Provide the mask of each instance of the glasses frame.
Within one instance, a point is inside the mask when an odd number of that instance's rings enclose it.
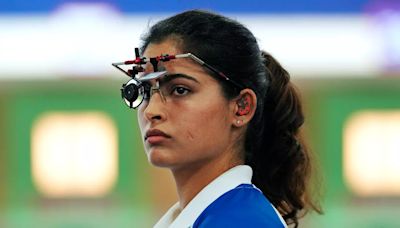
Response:
[[[143,64],[151,63],[154,69],[154,73],[158,72],[162,73],[158,69],[158,62],[164,62],[169,61],[175,59],[185,58],[189,58],[193,60],[197,63],[204,67],[213,72],[220,77],[225,81],[229,83],[240,91],[245,88],[244,86],[230,78],[222,72],[217,69],[204,61],[195,55],[191,53],[179,54],[171,55],[167,54],[149,58],[139,56],[139,49],[135,47],[135,52],[136,58],[133,60],[129,60],[122,62],[116,62],[111,64],[132,79],[127,83],[123,85],[121,90],[122,92],[122,96],[128,106],[134,109],[141,105],[143,98],[139,103],[139,104],[134,106],[132,105],[136,100],[134,102],[130,101],[123,94],[125,87],[133,83],[130,81],[134,80],[136,86],[140,86],[142,81],[147,77],[145,75],[142,79],[136,78],[136,75],[141,72],[144,72]],[[131,68],[133,69],[125,70],[119,66],[124,65],[135,65]],[[145,80],[150,80],[149,78]]]
[[[129,77],[134,78],[136,74],[144,71],[144,67],[140,66],[150,62],[153,66],[154,72],[158,71],[157,65],[159,61],[164,62],[169,61],[175,59],[185,58],[189,58],[193,60],[197,63],[213,72],[220,77],[225,81],[231,84],[237,88],[241,90],[245,87],[239,83],[233,80],[222,72],[217,69],[204,61],[195,55],[191,53],[179,54],[171,55],[167,54],[149,58],[139,56],[139,49],[135,48],[136,59],[132,60],[128,60],[123,62],[116,62],[111,65],[115,67],[121,71]],[[134,65],[131,70],[125,70],[120,67],[122,65]]]

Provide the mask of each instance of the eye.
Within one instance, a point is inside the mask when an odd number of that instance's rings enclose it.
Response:
[[[180,86],[177,86],[173,88],[172,93],[173,95],[182,96],[183,96],[190,92],[190,90],[184,87]]]

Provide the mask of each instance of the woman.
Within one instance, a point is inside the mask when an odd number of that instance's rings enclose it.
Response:
[[[310,156],[300,140],[299,129],[304,120],[300,102],[286,72],[272,56],[260,50],[256,40],[250,31],[238,22],[213,13],[201,11],[187,11],[159,22],[152,27],[144,38],[140,56],[138,50],[136,59],[121,64],[136,64],[132,71],[126,74],[135,78],[134,83],[124,84],[122,91],[127,103],[133,108],[138,108],[138,119],[145,149],[148,159],[153,165],[170,169],[176,182],[179,200],[160,220],[154,227],[286,227],[288,223],[297,226],[299,214],[310,208],[319,212],[318,208],[311,202],[308,190],[308,183],[310,172]]]

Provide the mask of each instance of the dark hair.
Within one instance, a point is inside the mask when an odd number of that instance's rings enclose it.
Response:
[[[299,138],[299,128],[305,122],[299,98],[293,86],[290,82],[288,72],[269,54],[260,50],[256,39],[250,31],[240,23],[220,15],[204,11],[193,10],[181,13],[161,21],[150,28],[148,33],[142,38],[144,42],[141,49],[142,53],[150,43],[159,43],[168,39],[175,39],[183,53],[190,52],[194,54],[244,86],[253,90],[258,95],[256,112],[247,129],[245,137],[245,163],[251,166],[254,172],[253,182],[280,212],[287,223],[298,225],[299,212],[310,208],[320,212],[319,208],[311,201],[311,197],[308,191],[311,167],[310,155]],[[224,94],[229,100],[238,95],[238,91],[226,83],[221,83]]]

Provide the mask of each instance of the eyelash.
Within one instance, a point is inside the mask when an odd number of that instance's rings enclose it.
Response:
[[[191,93],[190,89],[186,88],[182,86],[174,86],[171,91],[171,95],[180,96],[184,96],[188,94],[190,91]],[[179,89],[183,89],[183,94],[181,94],[177,92],[178,90]]]

